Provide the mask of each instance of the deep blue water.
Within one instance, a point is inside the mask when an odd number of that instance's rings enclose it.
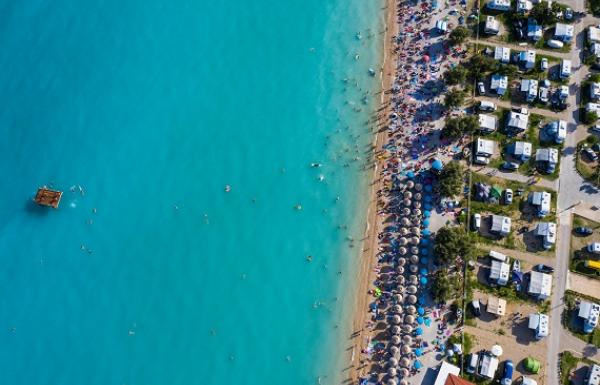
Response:
[[[348,237],[359,239],[364,227],[367,175],[361,170],[371,133],[364,124],[377,101],[371,93],[363,104],[364,92],[377,89],[377,79],[369,77],[366,70],[379,67],[381,1],[344,0],[232,1],[169,1],[145,0],[86,2],[67,0],[0,1],[0,172],[3,190],[0,206],[0,375],[3,384],[312,384],[320,375],[323,384],[332,383],[338,374],[349,321],[349,306],[359,246],[352,248]],[[41,209],[30,202],[37,187],[46,184],[65,191],[59,210]],[[312,161],[324,164],[322,168],[310,168]]]

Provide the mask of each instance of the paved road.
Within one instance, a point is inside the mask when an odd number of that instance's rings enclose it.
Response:
[[[499,41],[494,37],[490,37],[486,39],[479,39],[479,45],[483,45],[503,47],[507,47],[513,50],[517,50],[521,51],[529,49],[535,50],[537,54],[542,56],[546,55],[558,58],[570,59],[571,52],[562,52],[549,49],[542,49],[536,48],[529,44],[521,46],[522,45]]]
[[[500,178],[513,181],[519,182],[525,184],[535,184],[542,187],[556,191],[558,188],[558,182],[541,178],[536,182],[534,177],[528,176],[521,174],[513,172],[507,172],[503,171],[493,168],[483,166],[478,166],[473,170],[477,173]]]
[[[567,120],[569,116],[569,111],[556,112],[551,110],[541,108],[533,107],[528,104],[524,103],[520,103],[503,100],[497,97],[487,96],[478,96],[474,99],[479,100],[484,100],[489,101],[494,103],[501,108],[510,109],[514,107],[522,107],[528,109],[529,112],[532,113],[545,116],[554,119],[558,119]]]

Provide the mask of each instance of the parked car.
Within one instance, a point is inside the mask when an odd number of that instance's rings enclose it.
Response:
[[[513,193],[512,189],[506,189],[504,192],[505,203],[506,205],[510,205],[513,201]]]
[[[556,49],[565,47],[564,46],[564,44],[562,41],[553,39],[551,39],[546,42],[546,43],[548,47],[552,48],[556,48]]]
[[[587,251],[594,254],[600,254],[600,242],[592,242],[587,245]]]
[[[544,71],[548,70],[549,64],[549,62],[547,58],[542,58],[540,62],[540,67],[542,71]]]
[[[587,147],[582,148],[582,152],[592,160],[594,161],[598,160],[598,155],[591,149]]]
[[[550,266],[542,264],[539,264],[535,266],[535,270],[542,273],[551,274],[554,272],[554,269]]]
[[[506,360],[504,364],[503,374],[501,380],[501,385],[511,385],[512,383],[513,369],[514,368],[513,363],[511,360]]]
[[[473,215],[473,220],[472,222],[473,230],[479,230],[481,226],[481,218],[482,220],[481,214],[477,213],[476,213],[474,214]]]
[[[477,317],[479,317],[481,315],[481,311],[480,304],[479,300],[473,300],[471,303],[473,314]]]
[[[600,124],[596,124],[589,129],[593,132],[600,133]]]
[[[541,102],[545,104],[548,103],[549,99],[549,88],[545,87],[540,87],[539,90],[539,98]]]
[[[502,169],[514,171],[518,169],[519,168],[519,164],[515,162],[509,162],[507,161],[502,164]]]
[[[574,230],[576,234],[586,236],[590,235],[593,233],[593,229],[592,229],[588,227],[584,227],[580,226],[581,227],[576,227]]]
[[[481,95],[485,95],[486,92],[484,83],[482,82],[478,82],[477,85],[479,94]]]

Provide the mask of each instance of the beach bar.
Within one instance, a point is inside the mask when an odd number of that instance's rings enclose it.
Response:
[[[62,196],[62,192],[60,191],[48,189],[46,186],[38,188],[38,189],[36,194],[34,200],[38,205],[46,206],[56,208],[58,208]]]

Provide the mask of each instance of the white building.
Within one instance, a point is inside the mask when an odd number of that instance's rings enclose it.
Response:
[[[484,354],[481,358],[478,374],[483,377],[493,379],[497,370],[499,362],[497,358],[490,354]]]
[[[574,33],[574,26],[569,24],[559,23],[557,23],[555,27],[554,39],[560,40],[567,43],[571,41],[573,37]]]
[[[596,364],[593,364],[589,369],[588,373],[586,376],[586,385],[600,385],[600,366]]]
[[[556,241],[557,231],[557,227],[555,223],[549,222],[539,222],[536,228],[535,235],[542,237],[543,241],[543,248],[548,249],[555,245]]]
[[[525,95],[525,97],[528,102],[532,102],[537,98],[538,92],[538,81],[534,79],[522,79],[521,84],[521,90]]]
[[[488,133],[490,132],[494,132],[497,128],[497,117],[494,115],[483,114],[479,114],[478,119],[479,117],[479,127],[480,131]]]
[[[584,333],[588,334],[592,333],[598,324],[599,319],[600,315],[600,305],[598,304],[586,301],[582,301],[579,306],[578,316],[584,320],[583,331]]]
[[[571,70],[572,64],[571,60],[563,59],[561,60],[560,69],[560,77],[563,79],[568,79],[571,75]]]
[[[552,280],[552,276],[541,272],[532,271],[530,274],[530,279],[528,291],[528,294],[537,298],[541,300],[545,300],[549,298],[551,294]]]
[[[491,260],[491,267],[489,276],[489,280],[501,286],[505,286],[508,283],[510,270],[510,266],[506,263],[494,260]]]
[[[541,148],[536,151],[536,161],[543,169],[547,173],[553,173],[555,170],[558,163],[559,156],[558,154],[558,150],[554,148]]]
[[[499,316],[501,316],[505,315],[506,311],[506,304],[507,304],[506,300],[493,296],[489,296],[488,299],[486,308],[487,312]]]
[[[448,29],[448,24],[447,22],[442,20],[438,20],[436,23],[436,29],[441,33],[446,33]]]
[[[499,21],[495,19],[496,18],[492,16],[488,16],[487,15],[485,24],[484,31],[487,34],[498,34],[499,32]]]
[[[535,67],[536,59],[536,52],[533,50],[527,50],[519,53],[519,62],[527,69],[532,69]]]
[[[532,10],[533,8],[533,4],[531,1],[527,0],[518,0],[517,3],[516,8],[517,12],[524,13],[526,13]]]
[[[495,49],[494,55],[494,59],[507,64],[510,62],[510,48],[497,46]]]
[[[591,43],[589,50],[590,50],[590,53],[598,58],[600,57],[600,43],[594,42],[595,43]]]
[[[509,114],[506,125],[507,131],[516,131],[521,132],[527,130],[528,125],[528,121],[529,115],[520,113],[514,111],[510,111]]]
[[[539,41],[543,36],[543,30],[542,26],[538,24],[535,18],[531,17],[529,19],[528,17],[527,28],[527,37],[532,40],[535,41]]]
[[[476,145],[476,156],[480,156],[489,157],[493,156],[494,152],[494,141],[489,140],[480,138],[477,138]]]
[[[501,11],[509,11],[511,8],[511,1],[509,0],[491,0],[487,3],[487,7],[490,9]]]
[[[595,82],[591,82],[593,83],[590,83],[590,99],[596,101],[600,99],[600,83]]]
[[[538,217],[543,217],[549,214],[551,209],[551,194],[545,191],[541,192],[536,191],[529,194],[529,203],[536,207]]]
[[[591,26],[588,28],[587,35],[588,41],[591,43],[600,43],[600,28],[599,28],[595,26]]]
[[[499,215],[492,215],[492,222],[490,232],[497,234],[501,236],[506,236],[510,234],[511,228],[511,218]]]
[[[533,147],[531,143],[527,142],[519,141],[515,141],[512,146],[512,155],[521,161],[526,161],[530,159],[532,155],[532,151]]]
[[[529,329],[534,330],[536,339],[539,340],[549,335],[549,318],[547,315],[539,313],[533,313],[529,315],[529,321],[528,325]]]
[[[504,75],[497,74],[493,74],[491,77],[491,84],[490,89],[494,91],[499,95],[504,95],[506,91],[508,88],[508,76]]]
[[[451,374],[457,376],[458,376],[460,372],[460,368],[447,362],[448,361],[443,361],[441,365],[438,370],[438,373],[435,380],[434,385],[445,385],[446,381]]]

